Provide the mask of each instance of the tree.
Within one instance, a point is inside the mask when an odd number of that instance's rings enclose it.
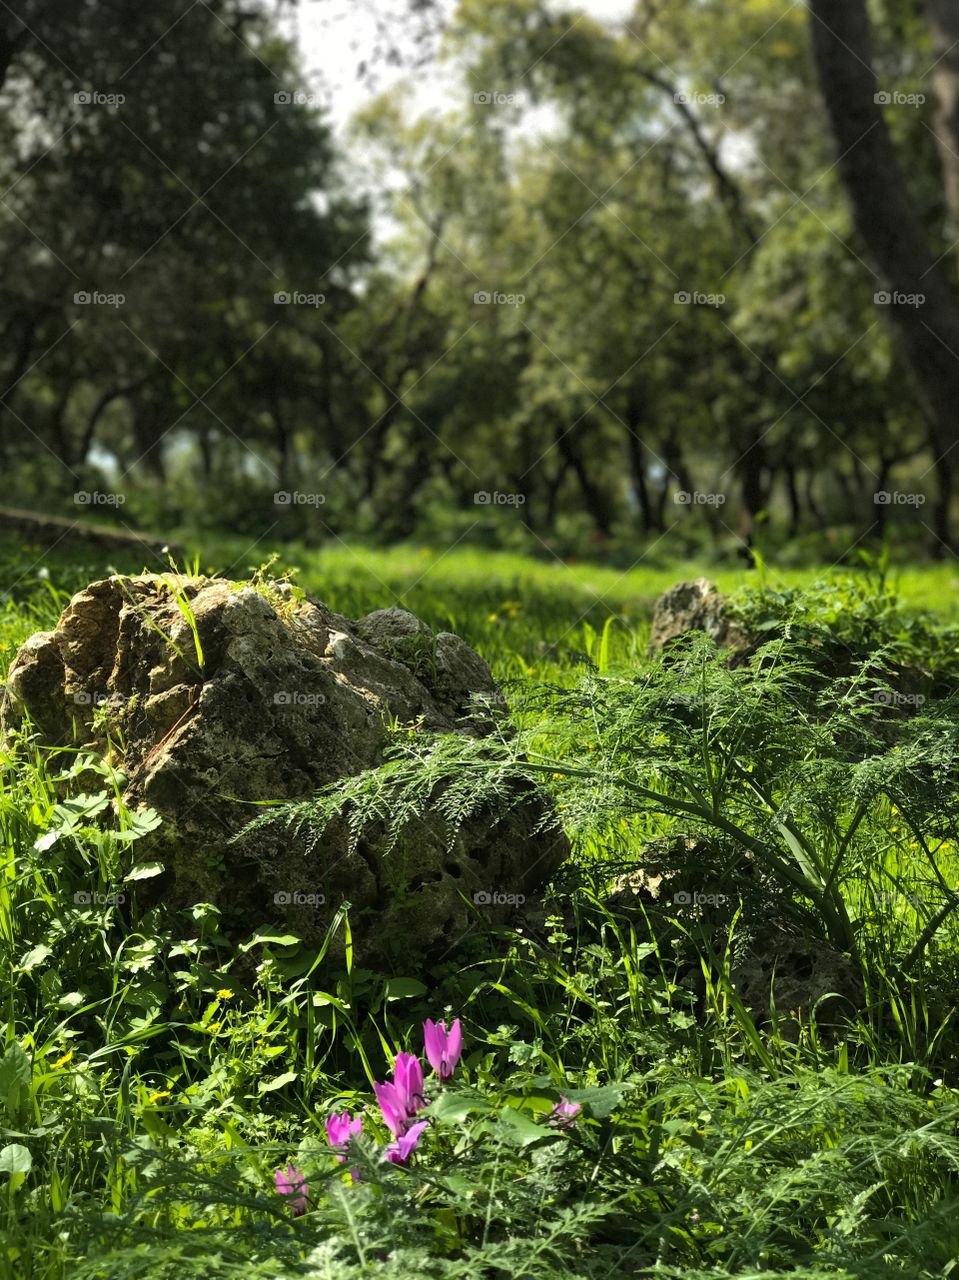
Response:
[[[813,48],[820,83],[839,153],[838,166],[853,209],[857,229],[872,257],[878,274],[877,287],[894,295],[890,313],[902,341],[930,432],[940,488],[934,531],[945,547],[950,543],[949,503],[952,495],[953,449],[959,441],[955,408],[959,401],[959,308],[920,221],[878,100],[879,89],[873,69],[868,15],[863,0],[810,0]]]

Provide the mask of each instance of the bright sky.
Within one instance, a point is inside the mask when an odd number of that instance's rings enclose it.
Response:
[[[369,52],[375,28],[367,5],[358,0],[302,0],[293,19],[309,80],[307,86],[290,86],[322,93],[322,100],[329,106],[332,122],[339,131],[354,112],[391,83],[403,77],[407,71],[385,66],[378,68],[378,86],[373,89],[357,77],[357,68]],[[616,22],[625,19],[635,9],[635,0],[581,0],[576,7],[594,19]],[[427,68],[418,73],[417,92],[413,101],[435,106],[437,98],[449,94],[440,72]],[[455,0],[439,0],[448,15],[455,9]],[[390,0],[390,9],[401,13],[401,0]]]

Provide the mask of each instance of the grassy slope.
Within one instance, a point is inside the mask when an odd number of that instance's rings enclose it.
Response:
[[[509,1271],[517,1277],[832,1275],[938,1277],[956,1253],[957,1094],[916,1067],[908,1035],[763,1043],[720,983],[701,1022],[690,1017],[687,994],[671,980],[670,961],[634,964],[648,940],[605,918],[585,897],[573,899],[577,927],[556,920],[546,946],[516,935],[509,965],[445,966],[422,996],[391,997],[380,975],[355,972],[324,995],[293,946],[260,943],[252,952],[264,965],[257,983],[240,978],[203,912],[172,927],[144,918],[134,931],[112,908],[78,912],[71,895],[99,866],[106,888],[131,853],[85,835],[38,859],[32,842],[56,822],[51,771],[64,763],[36,761],[1,770],[0,820],[7,858],[0,896],[0,982],[8,998],[8,1041],[27,1050],[27,1089],[0,1092],[1,1145],[27,1146],[35,1166],[25,1177],[0,1174],[0,1280],[124,1277],[406,1277],[418,1273],[483,1280]],[[337,546],[321,551],[286,550],[280,565],[300,566],[300,583],[349,616],[397,603],[466,636],[504,677],[568,678],[584,649],[599,659],[604,619],[615,616],[607,660],[638,669],[653,600],[675,580],[705,573],[728,591],[757,575],[684,563],[630,570],[546,563],[511,554],[406,547],[374,552]],[[459,1075],[497,1107],[521,1116],[502,1130],[457,1107],[436,1120],[420,1167],[385,1174],[370,1148],[365,1185],[344,1189],[324,1142],[322,1120],[333,1105],[369,1105],[370,1075],[384,1079],[390,1050],[421,1047],[416,1023],[448,1001],[465,1018],[468,1051]],[[2,666],[27,633],[54,620],[66,592],[109,570],[141,568],[131,560],[0,547],[1,587],[9,593],[0,620]],[[946,564],[901,572],[899,588],[916,607],[952,619],[959,611],[959,573]],[[613,1096],[583,1093],[587,1111],[568,1138],[530,1142],[558,1090],[603,1089],[613,1081],[623,1088]],[[271,1170],[291,1156],[311,1170],[311,1213],[293,1223],[271,1193]],[[206,548],[201,567],[241,578],[267,555],[238,544]],[[817,570],[770,574],[773,585],[807,585]],[[920,1029],[925,1006],[915,991],[905,1022]],[[10,1048],[0,1075],[20,1070]]]

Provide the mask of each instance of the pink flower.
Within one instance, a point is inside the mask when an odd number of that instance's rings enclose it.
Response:
[[[396,1057],[392,1081],[384,1084],[374,1082],[374,1089],[385,1123],[395,1138],[400,1138],[410,1127],[417,1111],[426,1105],[423,1095],[423,1073],[418,1058],[402,1051]]]
[[[549,1122],[556,1127],[566,1130],[572,1129],[576,1116],[581,1112],[581,1104],[570,1102],[566,1095],[560,1095],[560,1101],[555,1104],[550,1115]]]
[[[405,1164],[411,1154],[417,1146],[422,1132],[427,1128],[428,1122],[424,1120],[413,1124],[405,1134],[399,1137],[397,1141],[389,1145],[385,1150],[386,1159],[397,1164]]]
[[[460,1019],[455,1019],[448,1034],[444,1020],[434,1024],[429,1018],[424,1024],[424,1037],[426,1057],[441,1081],[445,1082],[452,1078],[453,1073],[462,1051],[462,1035]]]
[[[285,1170],[277,1169],[274,1176],[276,1189],[279,1194],[290,1197],[290,1206],[293,1216],[299,1216],[306,1212],[307,1198],[309,1189],[303,1171],[288,1163]]]
[[[362,1132],[362,1116],[351,1119],[349,1111],[345,1110],[340,1116],[334,1113],[326,1120],[325,1124],[328,1141],[331,1147],[337,1152],[336,1157],[338,1163],[343,1163],[345,1159],[345,1151],[351,1139]]]
[[[408,1127],[412,1117],[408,1114],[402,1097],[394,1084],[374,1082],[374,1090],[385,1123],[394,1137],[398,1138]]]
[[[423,1094],[423,1070],[418,1058],[414,1055],[402,1052],[397,1055],[394,1065],[393,1081],[408,1115],[412,1118],[418,1110],[425,1105]]]

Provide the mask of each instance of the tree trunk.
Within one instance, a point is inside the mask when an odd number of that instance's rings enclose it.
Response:
[[[853,210],[854,222],[880,275],[876,287],[899,297],[923,295],[922,306],[895,301],[886,308],[896,327],[917,386],[919,402],[933,439],[941,485],[950,464],[945,454],[958,440],[956,413],[959,397],[959,308],[932,253],[911,198],[879,104],[877,84],[871,64],[870,32],[865,0],[810,0],[813,50],[820,84],[839,151],[838,168]]]
[[[8,9],[0,22],[0,89],[4,85],[11,65],[19,51],[25,44],[29,36],[27,29]]]
[[[814,521],[818,530],[822,531],[826,524],[826,519],[816,499],[815,488],[818,471],[811,467],[806,472],[804,490],[805,504],[807,509]]]
[[[949,223],[947,231],[951,240],[959,229],[959,7],[954,0],[926,0],[927,14],[933,37],[933,52],[936,60],[933,67],[933,83],[936,95],[935,133],[941,161],[944,192]]]
[[[951,549],[950,535],[951,531],[950,513],[953,484],[952,468],[945,456],[940,455],[937,459],[935,465],[938,489],[933,515],[933,528],[937,541],[933,545],[933,553],[938,560],[944,558],[945,552]]]
[[[643,532],[649,534],[653,528],[654,513],[651,503],[642,443],[638,434],[641,417],[641,411],[637,398],[630,396],[626,412],[627,448],[631,482],[639,506]]]
[[[750,546],[755,519],[767,504],[767,487],[765,481],[767,466],[766,450],[762,442],[762,425],[755,425],[745,440],[743,450],[735,465],[735,469],[739,476],[742,505],[740,534]]]
[[[788,538],[794,538],[799,534],[802,517],[802,506],[797,477],[797,468],[793,460],[787,459],[783,465],[784,480],[789,509]]]
[[[571,431],[558,427],[556,441],[560,454],[569,465],[577,479],[586,510],[592,520],[596,532],[604,538],[608,537],[611,531],[611,510],[606,496],[590,477],[585,462]]]

